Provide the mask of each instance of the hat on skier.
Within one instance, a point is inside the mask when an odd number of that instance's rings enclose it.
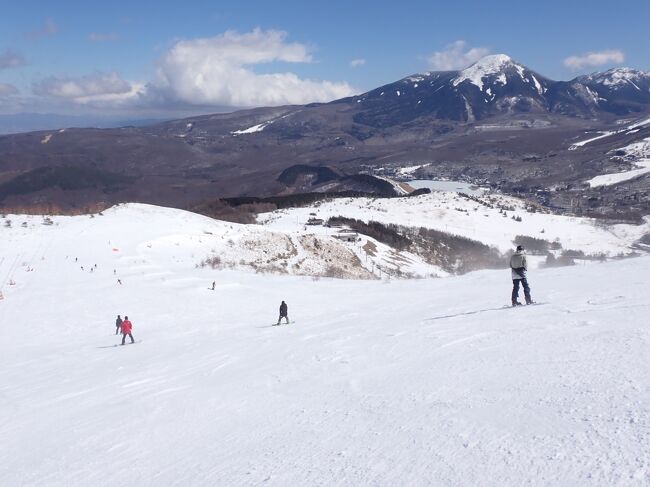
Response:
[[[517,251],[523,251],[524,249],[525,248],[521,245],[518,245],[516,248]]]

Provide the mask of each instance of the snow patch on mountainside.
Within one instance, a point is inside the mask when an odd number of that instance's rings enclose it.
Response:
[[[403,177],[406,176],[410,175],[414,173],[419,169],[427,167],[431,164],[430,163],[428,163],[424,164],[401,167],[397,169],[397,174],[398,174]]]
[[[643,139],[645,140],[630,144],[615,152],[623,151],[626,155],[616,157],[633,163],[638,168],[627,171],[596,176],[586,182],[592,187],[607,186],[618,184],[636,178],[645,174],[650,173],[650,138]]]
[[[268,121],[252,126],[248,128],[230,132],[234,135],[250,134],[252,133],[261,132],[267,126],[272,123],[274,122],[272,121]]]
[[[544,92],[543,87],[533,75],[531,81],[525,77],[525,68],[521,65],[513,61],[508,55],[501,54],[484,57],[471,66],[460,72],[456,78],[452,81],[453,86],[457,86],[463,82],[468,81],[476,86],[482,91],[487,91],[491,88],[484,89],[484,78],[491,76],[496,76],[494,82],[503,86],[507,85],[508,81],[507,74],[503,71],[507,68],[514,68],[522,81],[533,83],[540,94]]]
[[[237,135],[250,134],[260,132],[270,125],[280,120],[282,120],[292,115],[296,114],[300,112],[300,110],[298,111],[289,113],[274,119],[263,122],[247,128],[234,131],[231,132],[232,135]]]
[[[542,95],[546,92],[546,88],[544,88],[534,75],[532,75],[532,79],[537,90],[540,95]]]
[[[619,133],[619,131],[601,131],[598,136],[594,137],[572,144],[569,148],[569,150],[574,150],[585,145],[590,143],[610,136],[614,134]]]
[[[458,76],[453,81],[453,86],[457,86],[461,83],[466,80],[475,85],[483,92],[483,78],[489,75],[500,74],[505,67],[511,65],[521,69],[520,74],[523,72],[523,68],[520,68],[509,56],[502,54],[498,54],[484,57],[469,67],[460,72]],[[506,85],[505,75],[504,75],[501,82]]]
[[[646,125],[650,124],[650,118],[646,119],[643,119],[632,124],[628,125],[624,128],[616,130],[610,131],[600,131],[598,136],[594,137],[579,142],[573,143],[570,147],[569,145],[569,150],[575,150],[578,148],[590,143],[607,137],[625,132],[629,135],[639,131],[637,130]],[[596,104],[599,99],[595,100]],[[591,90],[588,91],[592,94]]]
[[[645,72],[625,67],[620,68],[616,68],[600,73],[587,76],[586,79],[591,82],[600,84],[617,90],[627,85],[630,85],[639,91],[641,89],[638,85],[639,81],[645,78],[650,78],[650,72]]]
[[[590,187],[608,186],[617,184],[634,179],[645,174],[650,173],[650,160],[640,160],[634,164],[639,168],[618,173],[614,173],[597,176],[587,181]]]
[[[628,126],[627,129],[634,129],[642,127],[646,125],[650,124],[650,118],[646,118],[648,119],[644,119],[633,124]]]
[[[617,150],[622,151],[626,154],[623,157],[627,159],[631,159],[650,158],[650,136],[638,142],[632,143]]]

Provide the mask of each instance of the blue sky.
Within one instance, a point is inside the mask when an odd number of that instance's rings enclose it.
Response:
[[[27,111],[74,113],[100,112],[149,115],[217,111],[233,107],[321,101],[365,91],[416,72],[439,69],[461,68],[486,53],[505,53],[551,79],[570,79],[576,75],[623,65],[650,71],[650,1],[635,0],[623,2],[579,1],[513,2],[437,2],[289,1],[95,2],[40,2],[27,0],[0,7],[0,113]]]

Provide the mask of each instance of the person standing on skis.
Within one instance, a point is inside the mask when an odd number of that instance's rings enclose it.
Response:
[[[285,318],[286,322],[286,324],[289,324],[288,313],[288,307],[284,300],[283,302],[282,300],[279,310],[279,316],[278,320],[277,325],[280,325],[282,317],[283,318]]]
[[[519,290],[520,282],[523,288],[525,300],[527,305],[533,303],[530,293],[530,288],[528,284],[526,272],[527,272],[527,261],[524,248],[520,245],[518,245],[515,252],[510,259],[510,265],[513,284],[512,296],[511,297],[513,307],[523,304],[518,301]]]
[[[121,325],[121,329],[122,335],[123,336],[121,345],[125,345],[126,336],[128,335],[130,337],[131,343],[134,343],[134,339],[132,335],[132,324],[128,317],[129,316],[125,316],[124,320]]]
[[[121,330],[121,326],[123,321],[120,315],[117,315],[117,318],[115,324],[116,328],[115,335],[117,335],[119,334]]]

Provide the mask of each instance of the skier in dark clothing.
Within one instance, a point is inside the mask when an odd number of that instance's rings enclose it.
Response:
[[[123,321],[120,315],[117,315],[117,318],[115,324],[116,328],[115,335],[118,335],[121,330],[121,326]]]
[[[278,325],[280,325],[282,317],[283,318],[285,318],[286,322],[286,324],[289,324],[288,313],[288,307],[284,300],[282,302],[279,309],[279,318],[277,324]]]
[[[511,272],[513,283],[513,287],[511,299],[513,307],[523,304],[518,301],[519,290],[520,282],[523,288],[525,300],[527,305],[533,303],[531,296],[526,274],[527,270],[527,263],[524,246],[518,245],[515,253],[511,256],[510,263]]]
[[[128,318],[128,316],[125,316],[124,320],[121,325],[121,330],[123,338],[122,339],[122,345],[125,345],[126,336],[128,335],[130,337],[131,343],[134,343],[134,339],[132,335],[132,324]]]

